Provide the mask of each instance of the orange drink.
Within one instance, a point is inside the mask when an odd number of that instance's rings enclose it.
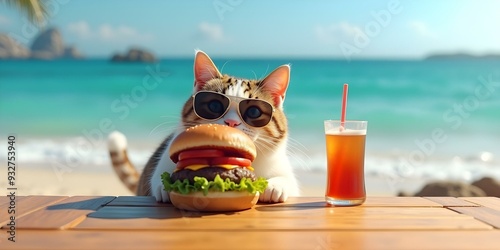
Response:
[[[345,121],[342,125],[340,121],[325,121],[326,150],[327,152],[327,182],[325,195],[327,203],[337,206],[350,206],[362,204],[365,200],[366,196],[364,178],[364,166],[365,146],[367,121]]]

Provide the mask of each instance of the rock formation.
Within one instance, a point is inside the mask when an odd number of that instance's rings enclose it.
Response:
[[[472,183],[472,185],[477,187],[483,190],[486,196],[500,197],[500,183],[494,179],[490,177],[485,177]]]
[[[34,40],[31,46],[30,50],[20,45],[12,38],[5,34],[0,34],[0,59],[28,59],[28,58],[45,60],[56,59],[79,59],[83,58],[80,52],[74,47],[65,47],[61,33],[55,28],[50,28],[41,32]]]
[[[441,196],[464,197],[483,197],[485,196],[500,197],[500,182],[490,177],[483,177],[483,178],[474,182],[470,184],[462,182],[446,181],[441,181],[431,182],[427,184],[419,191],[413,195],[404,193],[399,193],[399,196]]]
[[[156,62],[157,60],[153,54],[145,50],[136,48],[132,48],[125,54],[124,55],[120,54],[115,54],[111,59],[111,61],[116,62]]]
[[[76,47],[70,46],[64,49],[62,56],[62,58],[69,59],[79,59],[83,58],[83,56]]]
[[[412,196],[440,196],[463,197],[481,197],[486,196],[486,193],[479,187],[462,182],[454,181],[438,181],[436,182],[431,182],[427,184],[419,191]],[[405,194],[400,193],[399,196],[410,196]]]
[[[500,60],[500,55],[498,54],[492,54],[476,55],[465,53],[454,53],[450,54],[433,54],[428,56],[423,60]]]
[[[51,28],[44,31],[37,36],[33,42],[31,48],[32,54],[32,58],[39,59],[49,59],[58,58],[62,56],[64,52],[64,45],[61,34],[56,28]]]
[[[13,39],[9,36],[5,34],[0,34],[0,59],[25,59],[29,57],[30,55],[30,51],[26,48],[23,46],[19,44]]]

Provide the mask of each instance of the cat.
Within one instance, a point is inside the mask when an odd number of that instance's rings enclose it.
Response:
[[[193,109],[193,96],[189,98],[183,106],[180,123],[176,130],[165,139],[156,150],[147,163],[141,176],[129,160],[127,154],[127,144],[125,136],[119,132],[115,131],[109,135],[108,145],[114,169],[118,176],[130,190],[141,196],[154,196],[158,202],[169,202],[168,192],[164,191],[160,175],[165,172],[172,173],[176,166],[170,159],[169,152],[170,141],[187,128],[198,124],[209,123],[214,123],[231,126],[239,129],[248,135],[255,143],[257,150],[257,156],[252,165],[256,176],[268,179],[268,186],[264,193],[260,195],[259,201],[271,203],[285,202],[289,196],[299,196],[298,184],[287,155],[287,145],[288,133],[287,120],[283,110],[283,104],[290,77],[290,65],[284,65],[277,68],[262,80],[250,80],[233,77],[225,74],[221,74],[213,62],[207,54],[198,50],[195,55],[194,66],[194,85],[193,94],[201,90],[218,92],[230,96],[234,96],[242,98],[261,99],[271,103],[274,108],[271,121],[263,127],[253,127],[244,123],[235,106],[231,105],[228,111],[217,120],[207,121],[197,116]]]

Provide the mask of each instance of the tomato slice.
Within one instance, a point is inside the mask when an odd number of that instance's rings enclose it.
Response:
[[[179,170],[183,169],[188,166],[195,165],[208,165],[212,166],[217,165],[232,165],[244,167],[248,167],[251,165],[251,161],[245,158],[225,156],[225,152],[221,150],[217,149],[201,149],[197,150],[189,150],[181,152],[178,157],[179,161],[178,161],[176,166]]]
[[[184,159],[199,158],[207,158],[224,157],[225,155],[223,151],[222,150],[214,149],[202,149],[198,150],[189,150],[181,152],[178,157],[179,161],[186,160]]]
[[[210,163],[210,165],[236,165],[246,167],[251,165],[251,161],[248,159],[237,157],[216,157],[218,158],[213,158],[209,159]]]
[[[189,158],[191,159],[186,159],[178,161],[176,166],[178,170],[179,169],[183,169],[188,166],[193,165],[210,165],[209,159],[205,158]]]

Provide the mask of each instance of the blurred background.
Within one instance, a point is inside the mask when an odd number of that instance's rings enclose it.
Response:
[[[368,129],[365,168],[368,195],[396,195],[400,192],[412,194],[429,182],[456,182],[466,185],[485,177],[500,179],[500,38],[498,30],[500,1],[394,1],[380,0],[360,3],[341,1],[247,1],[243,0],[183,1],[93,1],[71,0],[0,1],[0,146],[0,162],[6,167],[8,135],[16,135],[19,195],[40,194],[65,194],[130,195],[112,172],[106,146],[106,136],[115,129],[128,136],[130,157],[138,169],[142,168],[156,147],[177,125],[182,105],[192,92],[194,51],[199,48],[209,54],[223,73],[248,78],[262,78],[279,65],[291,63],[292,75],[284,107],[289,121],[290,139],[289,153],[305,195],[323,196],[326,170],[323,120],[340,118],[342,84],[350,83],[347,119],[368,121]],[[0,172],[0,186],[7,186],[7,167]]]

